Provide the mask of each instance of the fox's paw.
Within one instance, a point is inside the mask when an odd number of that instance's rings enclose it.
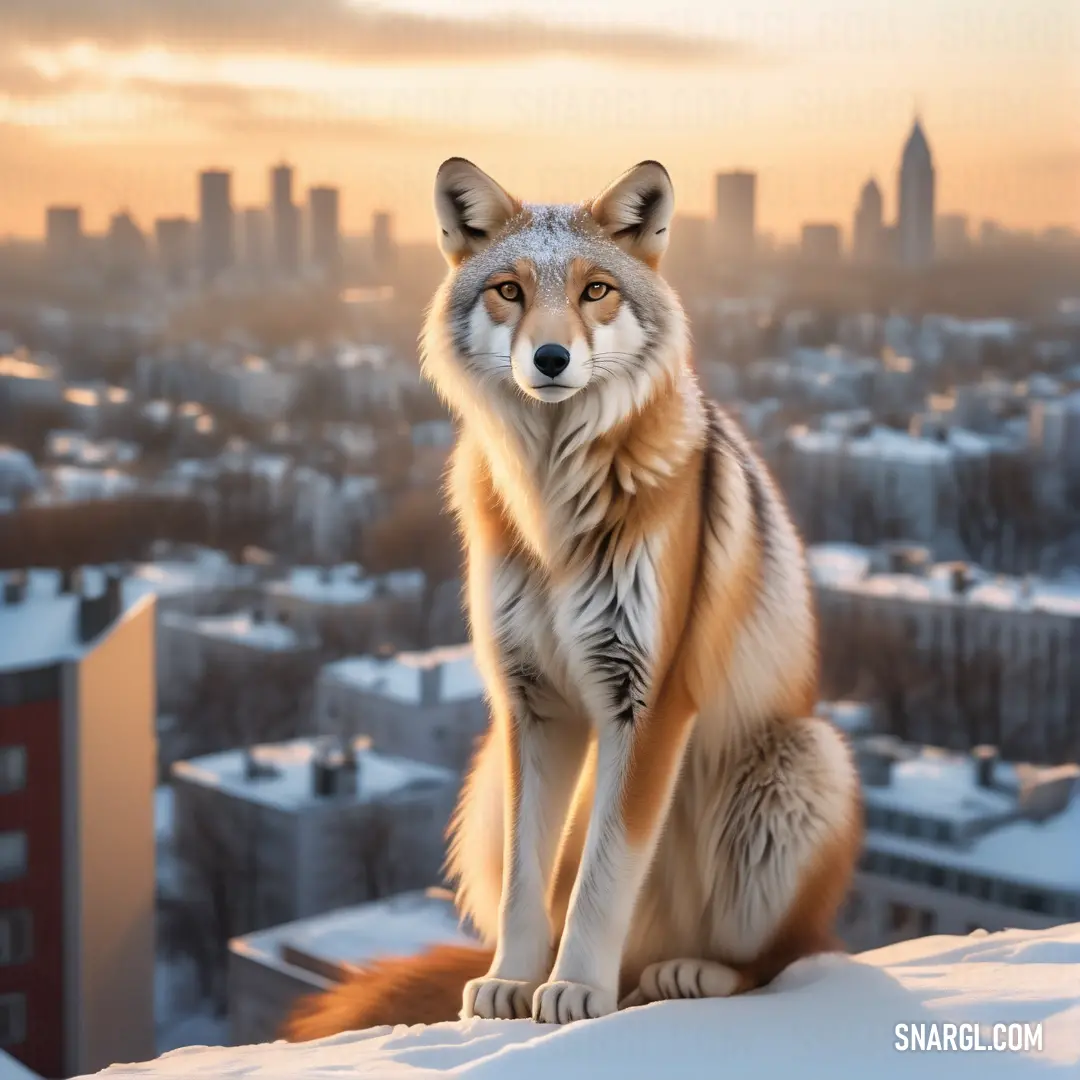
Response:
[[[616,1011],[616,993],[576,982],[566,981],[554,981],[542,985],[536,990],[532,1000],[532,1017],[537,1022],[563,1024],[589,1018],[597,1018]]]
[[[530,1017],[533,994],[539,983],[485,976],[467,981],[463,995],[463,1006],[459,1016],[463,1019],[477,1017],[487,1019],[526,1019]]]
[[[744,988],[742,976],[730,967],[713,961],[698,959],[675,959],[652,964],[646,967],[641,976],[636,998],[632,1004],[665,1000],[728,997]],[[623,1002],[624,1007],[631,1003],[628,999]]]

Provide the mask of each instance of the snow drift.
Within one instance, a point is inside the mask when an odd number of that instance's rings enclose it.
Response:
[[[181,1077],[196,1080],[312,1080],[353,1075],[373,1080],[426,1080],[448,1076],[498,1080],[591,1080],[602,1077],[696,1080],[711,1076],[846,1080],[887,1080],[891,1077],[1051,1077],[1080,1075],[1080,924],[1046,930],[918,939],[853,957],[830,955],[799,961],[768,988],[733,999],[662,1003],[560,1028],[527,1021],[473,1021],[414,1028],[379,1028],[303,1044],[280,1043],[236,1048],[187,1048],[141,1065],[115,1065],[99,1074],[112,1080]],[[1013,1052],[943,1050],[899,1051],[896,1028],[900,1025],[979,1025],[980,1042],[992,1048],[994,1024],[1041,1024],[1042,1049]]]

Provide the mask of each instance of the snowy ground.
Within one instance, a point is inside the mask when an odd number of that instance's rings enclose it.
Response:
[[[115,1066],[101,1074],[113,1080],[159,1077],[271,1080],[306,1080],[353,1075],[373,1080],[427,1080],[442,1077],[542,1080],[608,1077],[695,1080],[710,1076],[847,1080],[889,1080],[894,1077],[1060,1077],[1080,1075],[1080,924],[1043,931],[919,939],[854,957],[828,956],[797,963],[768,989],[733,999],[658,1004],[560,1028],[523,1021],[475,1021],[422,1028],[380,1028],[305,1044],[183,1050],[168,1054],[151,1065]],[[994,1023],[1042,1023],[1042,1052],[902,1052],[896,1049],[896,1025],[905,1024],[979,1024],[981,1041],[991,1044]]]

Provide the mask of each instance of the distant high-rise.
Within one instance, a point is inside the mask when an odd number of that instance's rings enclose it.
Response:
[[[808,261],[818,263],[834,263],[840,259],[842,247],[841,230],[839,225],[832,223],[807,223],[802,226],[801,239],[801,255]]]
[[[936,252],[943,258],[957,258],[967,253],[970,246],[969,225],[967,216],[959,213],[940,214],[937,219],[935,231]]]
[[[852,254],[856,262],[870,264],[881,262],[884,253],[883,216],[883,201],[880,187],[872,177],[863,186],[854,220]]]
[[[395,263],[396,251],[393,236],[392,217],[390,213],[385,211],[376,211],[372,218],[372,261],[377,275],[384,276],[391,271]]]
[[[163,275],[169,284],[176,286],[186,284],[190,273],[193,254],[193,224],[187,217],[158,218],[155,222],[155,248],[158,265]]]
[[[723,259],[744,263],[750,260],[754,252],[756,227],[756,173],[743,171],[717,173],[715,180],[716,204],[716,234],[718,255]]]
[[[311,252],[311,261],[327,282],[337,282],[341,279],[342,259],[340,229],[340,201],[338,189],[334,187],[320,186],[309,189],[309,205]]]
[[[248,207],[241,212],[241,259],[244,266],[248,271],[256,275],[261,275],[266,272],[269,261],[269,218],[266,210],[260,207]]]
[[[55,262],[64,263],[80,258],[83,251],[83,237],[81,217],[81,208],[77,206],[49,206],[46,211],[46,247],[49,258]]]
[[[124,276],[132,275],[138,272],[145,262],[147,251],[146,239],[142,231],[127,210],[112,215],[106,239],[107,260],[111,271]]]
[[[935,174],[931,151],[920,122],[917,117],[903,151],[899,175],[898,222],[898,235],[899,259],[902,265],[913,268],[924,267],[933,261],[934,253],[935,197]]]
[[[300,224],[298,207],[294,204],[292,195],[293,179],[293,168],[283,162],[271,170],[271,207],[273,227],[274,260],[277,271],[285,277],[295,277],[300,272]]]
[[[201,173],[199,178],[200,196],[200,262],[204,283],[213,283],[222,273],[232,268],[235,260],[235,249],[233,231],[233,211],[231,199],[231,173],[219,170],[208,170]]]

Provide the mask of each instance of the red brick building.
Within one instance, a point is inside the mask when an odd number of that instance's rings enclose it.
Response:
[[[125,605],[120,578],[99,576],[97,594],[81,595],[69,575],[8,573],[4,577],[0,608],[0,1048],[44,1077],[56,1078],[96,1071],[117,1060],[142,1060],[153,1056],[154,866],[153,814],[154,754],[154,614],[152,597]]]

